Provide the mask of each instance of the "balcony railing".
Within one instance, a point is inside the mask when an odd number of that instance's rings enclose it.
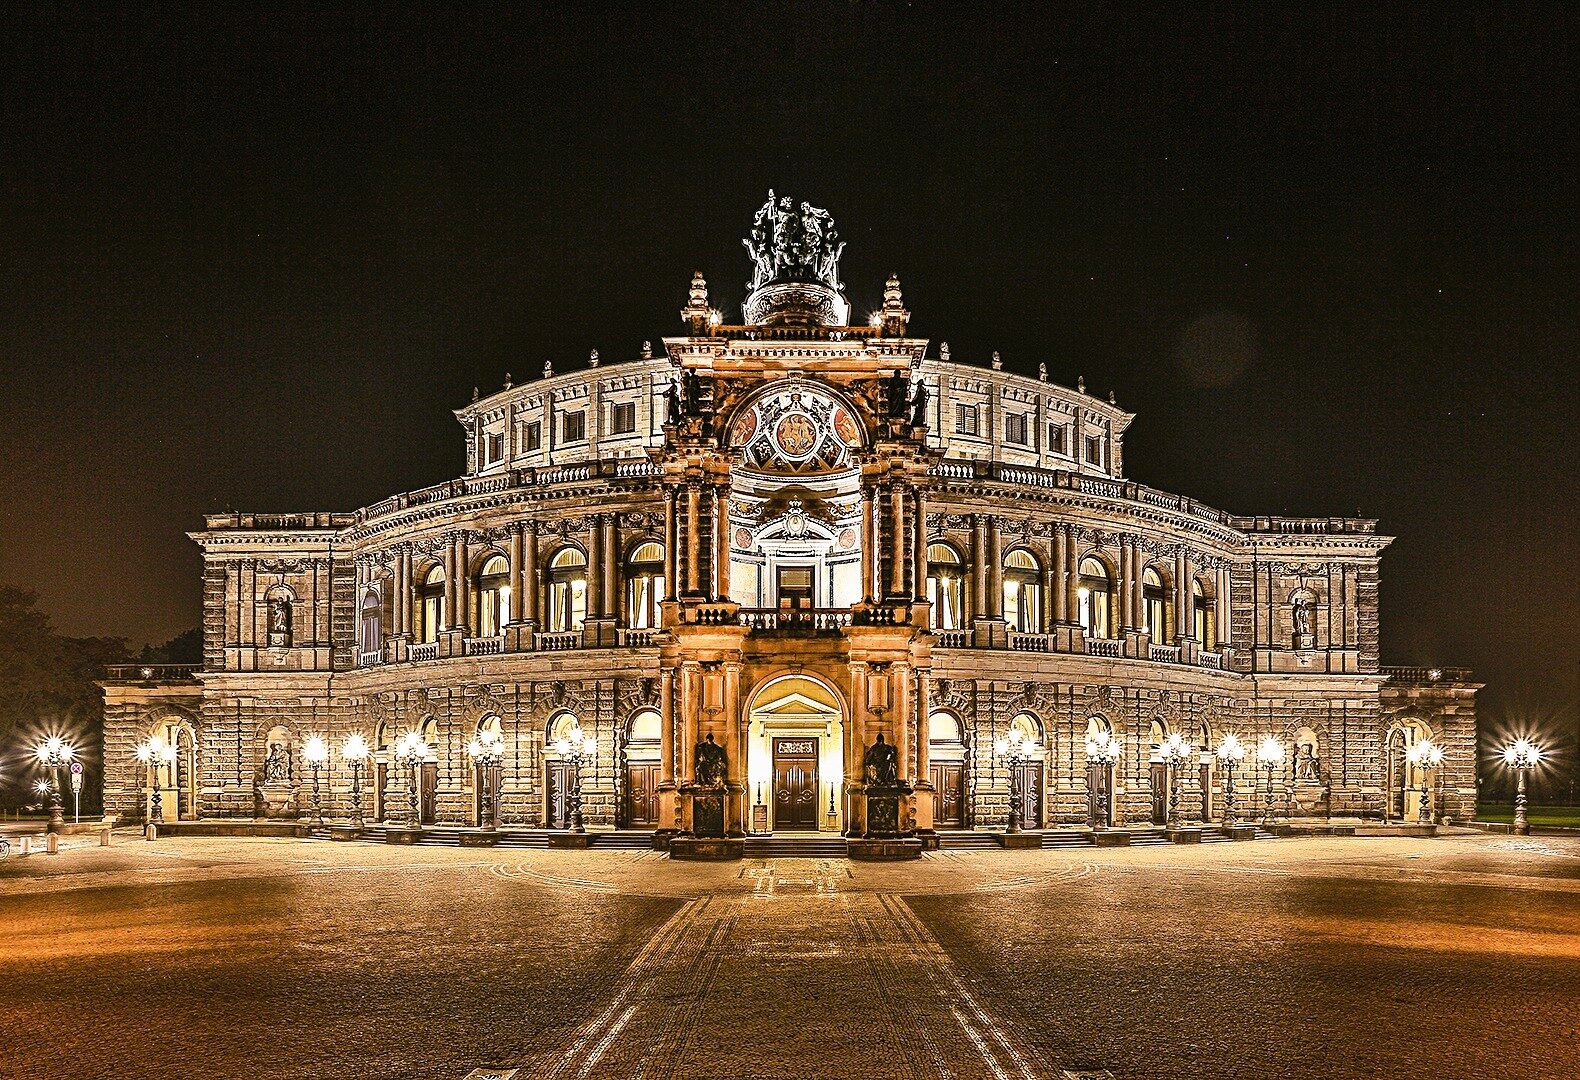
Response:
[[[659,628],[624,628],[617,631],[617,639],[621,645],[631,647],[647,647],[655,644],[657,635],[661,632]]]
[[[504,639],[502,635],[478,638],[467,638],[464,642],[464,653],[468,656],[499,655],[503,650]]]
[[[933,632],[937,639],[937,646],[945,648],[962,648],[966,647],[967,633],[964,629],[934,629]]]
[[[106,666],[106,681],[119,682],[168,683],[174,682],[195,681],[203,665],[159,664],[119,664]]]
[[[1117,639],[1089,638],[1085,638],[1086,652],[1091,655],[1109,658],[1121,658],[1123,650],[1121,641]]]
[[[384,661],[384,653],[382,649],[370,651],[362,651],[358,653],[358,668],[366,668],[381,665]]]
[[[580,630],[540,633],[534,635],[535,646],[540,651],[566,651],[580,648],[582,643],[582,634]]]
[[[1470,669],[1449,667],[1433,668],[1394,666],[1383,665],[1380,670],[1382,675],[1394,682],[1410,684],[1456,683],[1473,681],[1473,673]]]
[[[779,609],[763,608],[741,608],[738,613],[740,624],[756,631],[794,630],[799,631],[833,631],[852,624],[852,610],[844,608],[783,608]]]
[[[417,643],[410,646],[407,654],[412,661],[424,661],[438,659],[439,645],[436,641],[429,643]]]
[[[1221,652],[1203,652],[1198,653],[1198,663],[1200,667],[1216,670],[1224,670],[1224,658]]]
[[[1038,652],[1049,652],[1049,644],[1047,635],[1036,633],[1010,632],[1008,636],[1010,648],[1015,651]]]
[[[1154,662],[1167,663],[1179,663],[1181,658],[1181,650],[1179,646],[1154,645],[1149,646],[1149,659]]]

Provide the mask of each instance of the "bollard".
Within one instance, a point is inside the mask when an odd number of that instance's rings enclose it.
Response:
[[[31,852],[31,837],[23,835],[20,839],[19,856],[28,856]]]
[[[150,841],[157,839],[157,823],[150,821],[145,826],[145,840]]]
[[[46,840],[46,850],[47,854],[52,855],[58,854],[58,838],[56,833],[48,833]]]
[[[104,828],[100,830],[100,847],[110,847],[110,832],[109,828]]]

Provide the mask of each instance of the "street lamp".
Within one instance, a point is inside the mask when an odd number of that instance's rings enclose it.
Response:
[[[1168,829],[1177,830],[1181,825],[1179,813],[1179,769],[1189,762],[1194,755],[1194,749],[1177,731],[1168,735],[1161,746],[1161,755],[1167,769],[1169,781]]]
[[[1234,796],[1234,770],[1245,757],[1246,749],[1234,733],[1229,733],[1221,740],[1216,752],[1217,757],[1225,771],[1225,804],[1223,824],[1225,828],[1231,828],[1237,824]]]
[[[60,777],[59,772],[74,758],[74,751],[70,744],[58,736],[51,736],[38,744],[35,752],[40,767],[44,769],[51,782],[50,793],[50,818],[48,832],[58,833],[64,825]]]
[[[1285,758],[1285,749],[1282,743],[1271,735],[1262,739],[1258,747],[1257,754],[1258,766],[1266,772],[1266,781],[1264,811],[1264,824],[1271,825],[1273,818],[1273,776],[1276,769],[1280,767]]]
[[[1516,771],[1517,789],[1513,827],[1514,835],[1528,835],[1529,831],[1527,816],[1527,774],[1541,763],[1543,750],[1527,738],[1521,737],[1504,747],[1503,756],[1504,765]]]
[[[151,835],[152,827],[162,818],[161,799],[159,788],[155,781],[156,762],[161,758],[165,743],[161,736],[155,735],[137,746],[135,753],[138,760],[144,767],[145,771],[144,777],[150,792],[149,802],[145,804],[149,808],[145,822],[145,832]]]
[[[1085,746],[1089,773],[1094,769],[1103,769],[1104,783],[1095,786],[1099,796],[1095,820],[1091,823],[1094,829],[1106,828],[1109,823],[1109,782],[1112,768],[1122,756],[1122,741],[1107,730],[1087,737]]]
[[[1444,754],[1443,750],[1428,738],[1423,738],[1412,746],[1407,753],[1407,759],[1423,772],[1420,796],[1420,806],[1419,819],[1430,824],[1434,818],[1431,802],[1434,774],[1441,764]]]
[[[503,759],[503,737],[495,732],[482,732],[467,745],[467,752],[477,766],[479,779],[480,815],[480,828],[491,831],[496,828],[497,809],[496,802],[498,795],[495,783],[495,771]]]
[[[592,757],[596,750],[596,737],[590,734],[584,734],[578,726],[558,738],[555,744],[556,750],[562,759],[571,761],[573,768],[573,778],[571,796],[571,833],[581,833],[585,831],[582,816],[581,765],[583,757]]]
[[[398,762],[408,769],[408,791],[409,827],[415,829],[420,827],[417,772],[419,765],[426,759],[429,749],[425,741],[418,732],[406,732],[396,743],[394,753]]]
[[[369,747],[363,736],[358,733],[354,733],[345,739],[340,751],[341,757],[350,765],[352,773],[352,825],[360,830],[364,825],[362,805],[360,775],[363,764],[369,755]]]
[[[327,742],[320,736],[314,735],[307,739],[303,748],[303,756],[312,771],[312,794],[311,807],[316,825],[323,826],[320,780],[320,772],[329,758],[329,750]]]
[[[1012,726],[1007,737],[996,740],[995,751],[998,756],[1007,758],[1010,768],[1009,807],[1009,819],[1006,829],[1006,833],[1019,833],[1021,829],[1020,821],[1023,810],[1024,794],[1021,789],[1021,765],[1035,748],[1035,740],[1028,737],[1020,728]]]

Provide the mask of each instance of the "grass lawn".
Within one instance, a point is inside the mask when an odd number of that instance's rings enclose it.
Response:
[[[1527,818],[1530,825],[1580,828],[1580,806],[1544,806],[1530,805],[1527,812]],[[1476,820],[1491,822],[1513,822],[1513,805],[1500,803],[1480,803],[1477,810]]]

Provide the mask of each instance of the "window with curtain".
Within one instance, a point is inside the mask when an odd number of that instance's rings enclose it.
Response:
[[[1169,617],[1170,607],[1168,591],[1160,574],[1153,568],[1149,567],[1143,572],[1142,589],[1144,624],[1154,644],[1164,644],[1173,640],[1173,635]]]
[[[1086,636],[1107,639],[1113,637],[1111,619],[1112,581],[1107,569],[1101,561],[1093,557],[1087,557],[1080,562],[1077,596],[1079,621]]]
[[[480,637],[491,637],[501,634],[508,619],[511,587],[508,561],[504,556],[496,554],[486,559],[479,572],[478,585],[478,633]]]
[[[445,628],[446,613],[445,608],[446,577],[442,566],[435,565],[428,571],[420,588],[420,624],[418,633],[421,644],[436,642],[440,631]]]
[[[586,615],[587,562],[585,554],[576,547],[564,547],[550,561],[548,579],[548,612],[547,627],[550,632],[563,632],[581,629]]]
[[[1215,607],[1215,599],[1207,594],[1202,582],[1198,579],[1192,582],[1193,618],[1194,635],[1204,651],[1213,651],[1217,650]]]
[[[626,611],[629,628],[647,629],[659,627],[660,619],[659,605],[664,596],[666,585],[664,573],[664,548],[656,541],[643,541],[634,548],[628,557],[626,569]]]
[[[1022,547],[1006,553],[1003,570],[1003,616],[1012,631],[1024,633],[1043,633],[1041,567],[1034,555]]]
[[[931,606],[930,620],[932,629],[954,630],[962,628],[964,620],[963,605],[963,574],[961,557],[951,545],[936,543],[928,546],[928,576],[926,582],[927,598]]]

